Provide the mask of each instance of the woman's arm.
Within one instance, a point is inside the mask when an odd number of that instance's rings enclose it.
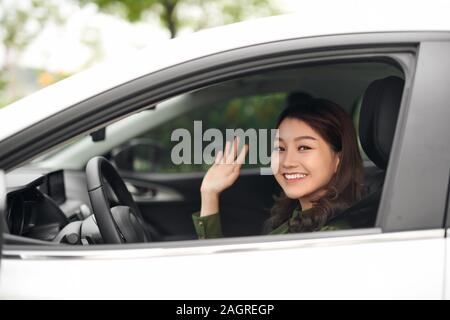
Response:
[[[221,192],[233,184],[239,175],[241,165],[244,161],[248,147],[246,144],[236,158],[239,142],[238,138],[231,144],[227,142],[224,154],[222,151],[218,152],[214,164],[210,167],[202,181],[201,190],[201,209],[200,214],[196,213],[192,215],[195,230],[199,239],[223,237],[222,232],[219,211],[219,196]]]
[[[203,217],[218,213],[219,211],[219,195],[218,193],[214,193],[204,192],[201,191],[201,205],[200,216]]]
[[[239,138],[236,138],[232,143],[228,142],[226,143],[225,152],[219,151],[216,157],[215,162],[209,169],[205,175],[200,189],[201,195],[201,207],[200,216],[203,217],[218,213],[219,211],[219,197],[220,193],[232,185],[238,177],[248,149],[247,145],[244,146],[239,154],[238,153]]]

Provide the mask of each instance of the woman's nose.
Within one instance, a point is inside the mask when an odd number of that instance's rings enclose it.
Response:
[[[288,169],[289,168],[293,168],[298,166],[298,160],[293,153],[288,150],[285,154],[285,158],[284,156],[281,162],[282,162],[283,169],[284,168]]]

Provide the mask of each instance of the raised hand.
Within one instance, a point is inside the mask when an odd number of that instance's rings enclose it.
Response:
[[[233,184],[238,177],[248,149],[248,145],[244,145],[238,156],[238,153],[239,138],[237,138],[231,143],[227,141],[224,152],[219,151],[216,157],[215,162],[208,170],[203,179],[200,191],[202,198],[201,217],[219,212],[219,194]]]

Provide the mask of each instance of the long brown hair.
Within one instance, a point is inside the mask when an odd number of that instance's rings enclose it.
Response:
[[[335,152],[340,152],[340,159],[337,171],[330,180],[322,197],[313,202],[313,207],[307,214],[301,215],[289,224],[289,232],[295,232],[316,231],[325,226],[328,220],[335,217],[355,202],[361,199],[362,193],[363,174],[362,159],[359,151],[355,129],[350,116],[338,105],[325,99],[307,98],[292,102],[280,115],[276,125],[277,129],[285,118],[297,119],[306,123],[322,137]],[[274,229],[290,219],[293,210],[299,206],[299,199],[289,199],[282,191],[271,211],[271,216],[266,224],[266,232]]]

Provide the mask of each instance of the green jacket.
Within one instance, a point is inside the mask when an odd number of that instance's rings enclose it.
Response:
[[[218,238],[223,237],[220,218],[220,213],[213,214],[205,217],[200,217],[200,213],[198,212],[192,215],[192,217],[197,235],[199,239],[214,238]],[[350,225],[345,221],[341,221],[328,224],[320,229],[320,231],[332,231],[350,228]],[[270,234],[285,234],[289,233],[289,225],[288,221],[287,221],[278,227],[270,232]],[[292,214],[290,219],[291,221],[296,218],[301,214],[307,214],[308,210],[302,211],[295,209]]]

